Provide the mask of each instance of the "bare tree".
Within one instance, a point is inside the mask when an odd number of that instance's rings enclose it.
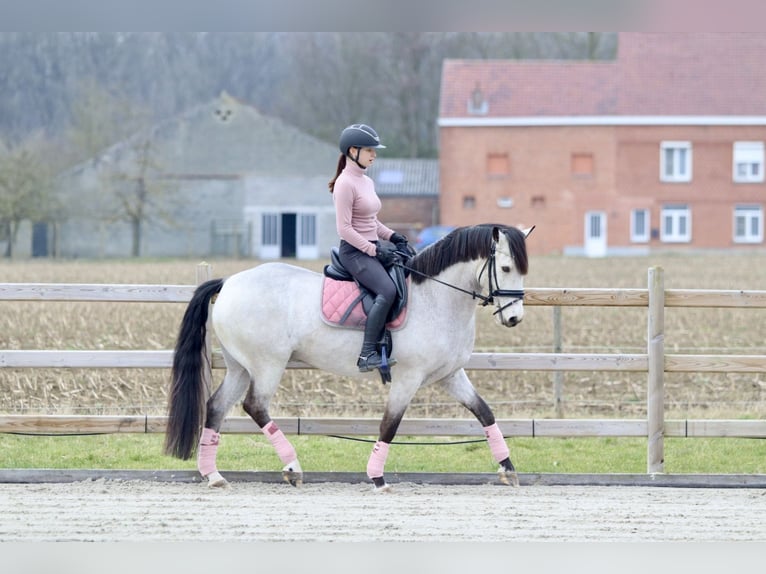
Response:
[[[395,112],[390,119],[394,132],[394,141],[401,155],[414,158],[435,153],[431,130],[427,128],[430,119],[436,117],[438,104],[438,92],[430,87],[438,82],[440,68],[434,57],[440,59],[435,46],[433,34],[416,32],[398,32],[389,36],[389,54],[386,80],[383,84],[392,92]]]
[[[132,237],[131,255],[137,257],[141,255],[142,238],[146,225],[151,222],[171,226],[175,224],[172,215],[172,192],[177,187],[163,176],[163,170],[157,157],[150,122],[151,116],[148,110],[124,97],[113,94],[93,81],[85,81],[78,88],[79,95],[72,107],[73,122],[67,134],[73,156],[81,160],[92,159],[98,168],[98,189],[80,193],[80,197],[74,200],[77,205],[88,204],[91,216],[108,225],[121,221],[129,223]]]
[[[12,257],[20,225],[25,221],[34,222],[51,220],[57,210],[57,205],[52,192],[52,180],[46,156],[46,140],[39,134],[34,134],[16,146],[0,140],[0,238],[6,241],[4,257]]]
[[[100,107],[96,86],[113,100],[121,98],[150,108],[154,119],[170,117],[226,91],[322,140],[335,141],[344,124],[364,120],[380,127],[392,145],[392,155],[434,157],[437,147],[436,128],[441,69],[443,58],[506,59],[605,59],[615,57],[617,34],[604,32],[538,33],[473,32],[233,33],[41,33],[4,33],[0,33],[0,133],[18,140],[35,129],[45,129],[52,136],[60,134],[68,124],[83,125],[76,108]],[[108,121],[100,124],[93,119],[90,135],[122,127]],[[80,144],[98,153],[95,139]]]
[[[113,144],[125,138],[148,125],[152,116],[148,109],[120,95],[114,94],[90,77],[77,84],[71,106],[71,123],[65,133],[71,156],[72,163],[83,161],[94,157]]]
[[[106,156],[105,167],[102,171],[100,180],[103,193],[99,210],[101,220],[110,225],[119,221],[127,222],[131,229],[131,256],[136,257],[141,256],[142,239],[146,225],[153,223],[162,226],[175,227],[176,197],[177,184],[164,176],[162,167],[158,160],[151,131],[143,131],[121,146],[120,158],[116,162],[110,155]]]
[[[289,57],[289,72],[286,76],[281,91],[281,97],[275,108],[276,113],[288,122],[299,127],[320,138],[334,142],[345,125],[356,122],[361,122],[379,125],[386,113],[380,104],[381,91],[385,89],[384,82],[378,71],[380,63],[377,58],[383,51],[378,33],[355,34],[333,33],[299,33],[290,35],[291,42],[284,47]]]

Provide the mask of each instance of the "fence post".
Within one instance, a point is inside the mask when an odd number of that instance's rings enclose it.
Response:
[[[208,398],[212,393],[212,383],[213,379],[212,372],[212,362],[211,325],[210,314],[208,314],[208,320],[206,326],[205,346],[203,352],[203,363],[205,366],[203,370],[202,376],[207,392]],[[196,268],[196,284],[199,285],[212,278],[212,269],[211,265],[205,262],[200,262]]]
[[[647,343],[648,365],[647,404],[647,433],[648,437],[647,454],[647,473],[664,473],[664,310],[665,306],[664,283],[664,273],[662,267],[651,267],[648,272],[648,330]]]
[[[556,418],[563,418],[563,371],[555,371],[553,375],[554,406]],[[557,305],[553,307],[553,353],[562,353],[561,313],[561,307]]]

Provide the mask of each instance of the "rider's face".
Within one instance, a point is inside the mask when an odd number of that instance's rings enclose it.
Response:
[[[376,159],[377,153],[376,149],[372,148],[361,148],[357,162],[366,168],[370,166],[374,161]],[[351,156],[355,156],[355,152],[353,150]],[[351,148],[354,150],[358,148]]]

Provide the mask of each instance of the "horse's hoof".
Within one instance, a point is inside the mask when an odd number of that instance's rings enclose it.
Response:
[[[225,489],[230,487],[230,483],[216,471],[207,476],[209,488],[218,488]]]
[[[372,479],[373,483],[373,491],[377,493],[385,493],[391,491],[391,486],[387,483],[383,477],[377,477]]]
[[[514,470],[507,470],[501,467],[497,472],[500,482],[505,485],[515,487],[519,487],[519,480],[517,474]]]
[[[302,486],[303,482],[302,473],[296,473],[287,471],[283,471],[282,475],[284,480],[294,487],[298,487]]]
[[[303,475],[301,467],[297,460],[285,466],[282,470],[282,476],[284,480],[294,487],[300,487],[303,483]]]

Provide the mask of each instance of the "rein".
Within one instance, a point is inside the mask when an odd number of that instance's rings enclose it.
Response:
[[[499,303],[493,314],[502,313],[506,308],[523,299],[525,294],[523,290],[505,290],[497,288],[493,288],[493,284],[498,285],[495,257],[495,244],[493,241],[492,245],[490,255],[485,262],[479,274],[479,281],[486,270],[488,270],[489,286],[489,293],[484,295],[475,291],[470,291],[431,276],[409,267],[399,260],[395,264],[410,272],[418,275],[464,293],[471,295],[472,299],[478,299],[482,301],[481,305],[486,306],[494,303],[494,297],[511,297],[514,299],[501,307]]]

